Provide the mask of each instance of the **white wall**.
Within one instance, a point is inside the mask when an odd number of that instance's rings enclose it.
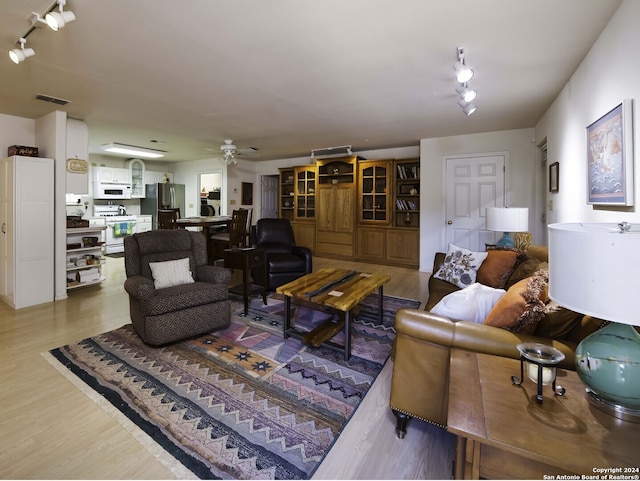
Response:
[[[0,157],[4,158],[8,156],[8,147],[14,145],[20,145],[33,147],[37,147],[35,139],[35,120],[2,114],[0,112]]]
[[[492,152],[507,152],[505,197],[508,205],[515,206],[534,206],[537,189],[536,182],[536,146],[533,129],[519,129],[506,131],[426,139],[421,139],[420,150],[421,167],[420,232],[420,270],[428,272],[432,270],[434,254],[439,251],[446,251],[445,238],[445,206],[446,194],[443,190],[444,184],[443,157],[464,154],[478,154]],[[535,221],[530,229],[534,234],[534,242],[536,242]]]
[[[640,30],[637,25],[640,20],[640,1],[624,0],[588,54],[560,94],[535,128],[537,138],[547,138],[549,163],[559,162],[559,192],[547,195],[547,222],[640,222],[638,207],[598,207],[587,204],[587,176],[586,127],[617,105],[625,98],[634,98],[634,106],[635,204],[640,203],[640,170],[637,166],[640,160],[639,112],[640,84],[636,80],[640,75],[640,57],[637,53],[637,46],[640,42]]]

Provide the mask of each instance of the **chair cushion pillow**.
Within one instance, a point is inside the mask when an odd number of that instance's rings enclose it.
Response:
[[[173,286],[192,283],[195,282],[190,269],[189,257],[180,259],[160,262],[150,262],[149,266],[151,270],[154,283],[156,289],[160,289]]]
[[[196,282],[189,284],[184,284],[165,288],[157,291],[157,295],[150,299],[146,299],[142,300],[143,311],[146,316],[150,316],[159,315],[191,308],[195,306],[210,304],[229,299],[228,286],[223,284],[212,284],[204,282]]]
[[[467,287],[447,295],[436,304],[430,312],[436,314],[448,317],[452,319],[472,322],[477,323],[482,323],[490,311],[500,298],[506,294],[506,290],[493,288],[479,283],[475,283]]]
[[[450,243],[448,249],[443,265],[440,268],[434,275],[435,278],[444,280],[463,288],[468,286],[476,282],[477,271],[480,266],[487,257],[488,252],[475,252],[455,245]]]

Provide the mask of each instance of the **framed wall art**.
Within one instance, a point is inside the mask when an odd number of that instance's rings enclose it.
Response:
[[[632,110],[632,99],[625,99],[613,109],[591,124],[586,128],[587,138],[587,204],[606,205],[629,206],[634,205],[634,195],[633,188],[634,174]]]
[[[549,192],[555,193],[559,192],[559,162],[555,162],[549,165]]]
[[[242,182],[241,187],[241,205],[253,205],[253,183]]]

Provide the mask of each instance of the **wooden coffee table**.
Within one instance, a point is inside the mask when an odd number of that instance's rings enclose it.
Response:
[[[585,396],[585,387],[574,371],[558,369],[557,384],[567,389],[563,397],[554,396],[549,385],[543,387],[543,404],[536,403],[537,386],[527,378],[520,386],[513,386],[509,377],[520,374],[520,360],[453,349],[451,355],[447,430],[459,436],[456,458],[456,479],[546,479],[558,479],[559,475],[599,476],[601,480],[617,475],[638,476],[640,467],[640,424],[617,419],[591,406]]]
[[[344,357],[347,361],[351,355],[351,323],[354,308],[369,295],[378,290],[378,303],[380,322],[383,318],[383,285],[390,280],[390,276],[374,273],[364,273],[343,269],[324,268],[276,288],[276,292],[284,296],[285,304],[283,334],[285,338],[294,335],[301,337],[315,345],[322,342],[334,347],[344,350]],[[291,324],[291,299],[311,306],[315,305],[335,310],[342,313],[339,323],[328,321],[310,333],[305,333],[298,331]],[[344,347],[327,341],[343,327],[345,338]]]

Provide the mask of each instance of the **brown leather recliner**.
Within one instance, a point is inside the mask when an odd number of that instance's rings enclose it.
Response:
[[[194,232],[181,229],[170,230],[161,229],[135,234],[124,238],[125,269],[127,278],[124,287],[129,296],[131,318],[134,329],[144,342],[151,345],[161,345],[227,327],[230,323],[231,311],[228,288],[231,277],[231,271],[220,267],[208,265],[206,238],[201,232]],[[160,288],[156,288],[149,263],[184,259],[189,258],[189,266],[194,282]]]

